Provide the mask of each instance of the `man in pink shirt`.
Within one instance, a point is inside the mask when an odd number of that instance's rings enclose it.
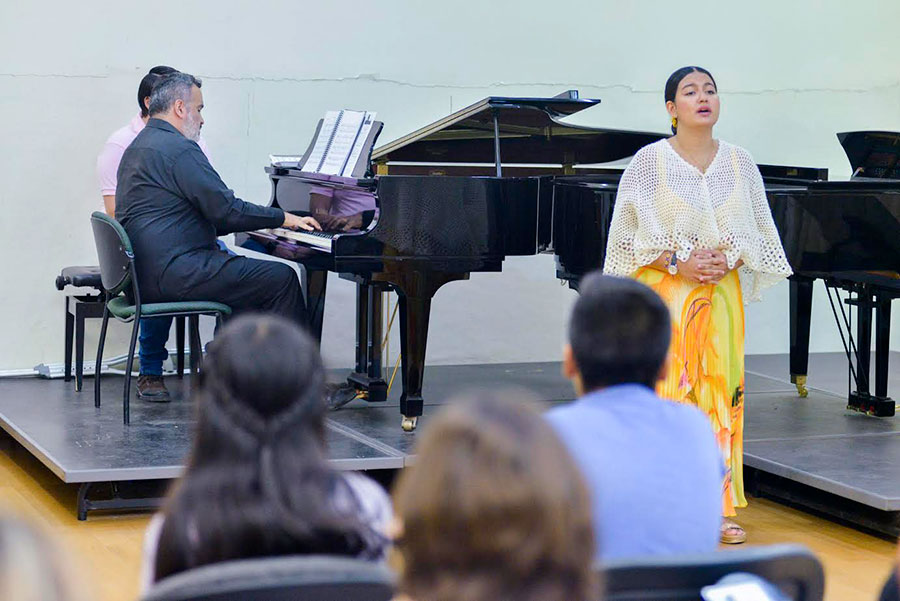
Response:
[[[125,126],[115,131],[108,139],[97,159],[97,172],[106,213],[115,218],[117,173],[122,157],[126,149],[143,129],[149,119],[148,104],[153,86],[162,76],[178,71],[169,66],[155,66],[143,77],[138,88],[137,97],[140,112]],[[144,400],[163,402],[171,400],[162,378],[162,363],[168,356],[166,345],[172,321],[172,317],[142,318],[140,326],[140,374],[138,380],[138,397]],[[209,153],[205,141],[200,137],[198,144],[205,155],[209,158]]]
[[[149,71],[140,82],[137,95],[140,112],[132,118],[128,124],[114,132],[107,140],[97,160],[97,174],[106,213],[115,218],[115,198],[117,183],[117,171],[123,154],[126,149],[145,126],[149,118],[147,106],[153,85],[161,76],[177,71],[169,66],[156,66]],[[197,143],[208,159],[210,158],[207,145],[201,136]]]

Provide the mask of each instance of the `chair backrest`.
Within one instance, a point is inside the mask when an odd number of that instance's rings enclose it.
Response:
[[[642,558],[630,560],[614,560],[601,565],[607,590],[606,601],[697,601],[700,597],[700,589],[715,583],[724,576],[739,572],[757,575],[776,586],[794,601],[822,601],[824,593],[824,573],[820,562],[812,552],[800,545],[774,545],[689,555]]]
[[[126,232],[118,221],[104,213],[98,211],[91,214],[91,223],[98,256],[102,286],[110,296],[116,296],[128,287],[131,283],[131,265],[134,257],[131,243]]]
[[[297,555],[230,561],[204,566],[168,577],[154,584],[142,601],[381,601],[389,601],[393,594],[393,576],[385,565],[365,560],[338,556]]]

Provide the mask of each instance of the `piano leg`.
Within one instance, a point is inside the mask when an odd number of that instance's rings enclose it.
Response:
[[[791,382],[795,384],[800,397],[807,398],[808,392],[806,385],[807,381],[813,286],[814,279],[794,276],[789,279],[790,309],[790,366]]]
[[[381,291],[367,282],[357,281],[356,347],[355,370],[348,378],[348,385],[356,389],[359,397],[371,402],[381,402],[387,399],[387,385],[382,376],[382,360],[381,349],[382,329],[381,318],[382,296]]]
[[[875,387],[875,396],[884,399],[888,397],[888,386],[890,339],[891,309],[892,298],[888,295],[881,293],[876,293],[876,330]]]
[[[437,290],[447,282],[469,278],[469,273],[440,273],[411,271],[397,274],[393,282],[398,293],[401,349],[401,374],[403,387],[400,400],[400,408],[402,416],[401,425],[404,431],[410,432],[416,428],[418,419],[423,413],[424,404],[422,394],[431,300]]]
[[[422,384],[423,386],[427,335],[431,301],[431,297],[409,297],[400,292],[399,297],[399,310],[402,364],[401,369],[403,388],[400,401],[402,420],[401,425],[404,431],[410,432],[416,428],[418,417],[423,414]]]
[[[848,408],[878,417],[890,417],[895,415],[895,403],[887,397],[887,355],[889,331],[889,322],[884,322],[881,298],[871,286],[863,284],[856,287],[857,297],[849,303],[856,305],[858,310],[857,333],[857,342],[856,390],[851,392],[848,399]],[[876,394],[872,396],[869,381],[871,359],[872,315],[873,309],[878,309],[878,331],[876,335]],[[878,369],[883,365],[883,375]],[[883,385],[883,394],[878,394]],[[889,299],[887,307],[889,319]],[[879,378],[884,378],[883,384]]]
[[[868,396],[870,392],[869,380],[870,376],[872,331],[872,311],[873,307],[872,292],[869,286],[863,285],[857,288],[857,295],[856,302],[858,315],[857,320],[857,366],[856,370],[857,380],[857,392],[862,396]]]
[[[309,331],[321,347],[321,342],[324,312],[328,271],[304,267],[302,270],[303,278],[302,282],[309,322]]]

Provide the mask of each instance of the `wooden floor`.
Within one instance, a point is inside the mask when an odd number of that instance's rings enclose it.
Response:
[[[4,439],[0,445],[0,505],[33,520],[55,535],[81,573],[92,598],[104,601],[131,601],[137,598],[143,532],[150,516],[144,514],[117,516],[93,516],[86,522],[77,522],[74,511],[77,487],[64,485],[27,452],[9,439]],[[752,499],[748,508],[741,511],[737,520],[746,528],[751,544],[794,542],[804,544],[818,554],[824,565],[827,579],[826,601],[875,601],[895,556],[895,544],[764,499]]]

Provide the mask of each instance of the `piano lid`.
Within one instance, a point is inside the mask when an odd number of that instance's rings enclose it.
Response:
[[[874,131],[857,131],[836,134],[844,149],[852,168],[854,177],[860,176],[867,178],[890,179],[900,179],[900,132]]]
[[[605,163],[630,157],[641,147],[667,136],[659,133],[585,127],[563,123],[560,119],[599,104],[600,99],[580,99],[575,89],[552,98],[489,97],[414,132],[375,149],[372,162],[383,163],[390,161],[436,163],[495,163],[495,116],[500,139],[499,155],[503,164],[531,164],[572,165]]]

